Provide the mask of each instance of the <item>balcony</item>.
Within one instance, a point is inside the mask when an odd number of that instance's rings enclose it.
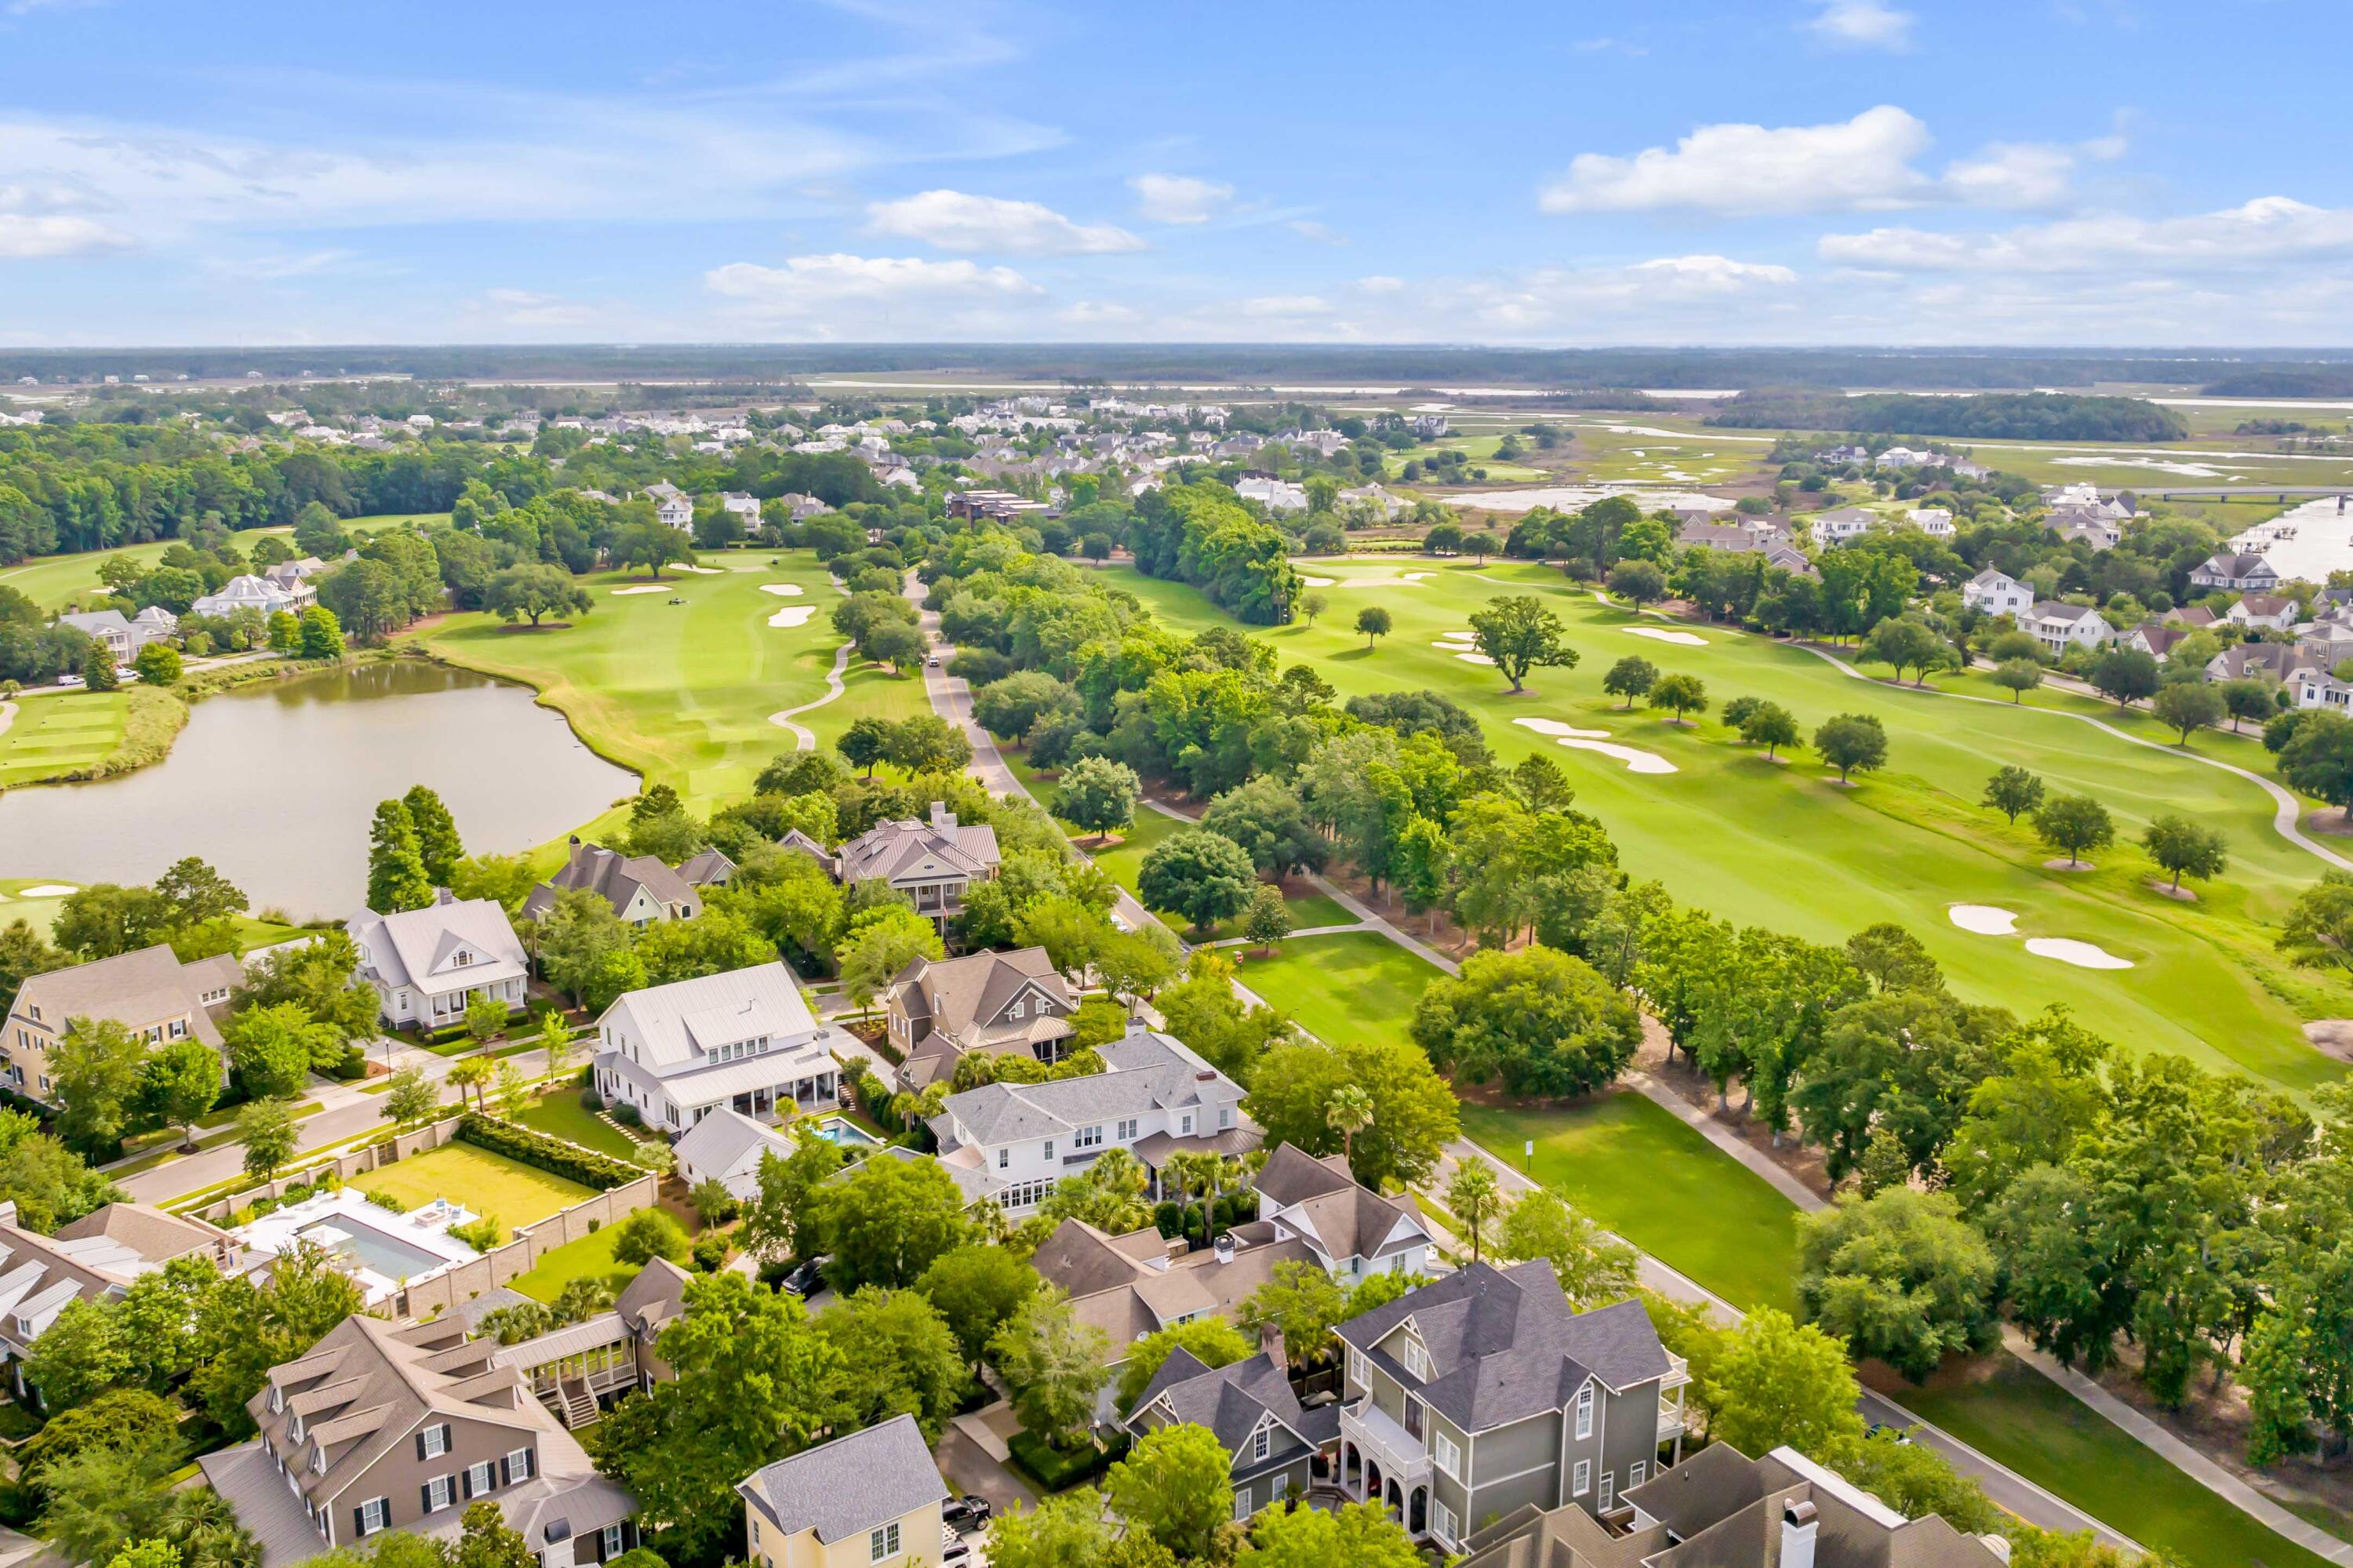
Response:
[[[1656,1439],[1660,1444],[1674,1441],[1680,1456],[1682,1439],[1685,1433],[1685,1389],[1691,1382],[1687,1361],[1670,1352],[1671,1369],[1661,1383]]]
[[[1393,1478],[1405,1489],[1429,1481],[1433,1467],[1426,1446],[1366,1396],[1352,1404],[1343,1405],[1340,1412],[1340,1435],[1343,1445],[1354,1445],[1366,1461],[1376,1465],[1385,1478]]]

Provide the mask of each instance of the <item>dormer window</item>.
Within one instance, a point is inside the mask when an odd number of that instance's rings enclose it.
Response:
[[[292,1441],[298,1445],[305,1440],[305,1424],[301,1415],[298,1414],[294,1418],[290,1429],[290,1436]]]
[[[324,1476],[328,1467],[328,1458],[322,1444],[314,1445],[311,1468],[314,1476]]]
[[[1253,1462],[1262,1462],[1270,1457],[1271,1447],[1271,1427],[1261,1424],[1256,1431],[1251,1441],[1251,1457]]]
[[[1401,1360],[1408,1372],[1418,1382],[1428,1382],[1431,1369],[1426,1351],[1418,1340],[1409,1338],[1405,1341]]]
[[[1019,999],[1013,1002],[1008,1011],[1008,1017],[1015,1020],[1019,1020],[1024,1016],[1025,1007],[1025,1002]]]
[[[270,1400],[269,1406],[273,1414],[282,1413],[284,1409],[284,1392],[282,1386],[273,1385],[270,1392]]]

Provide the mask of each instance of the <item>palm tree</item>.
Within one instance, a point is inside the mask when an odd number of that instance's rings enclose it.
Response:
[[[486,1055],[476,1054],[460,1058],[453,1064],[448,1076],[448,1081],[460,1091],[461,1104],[468,1091],[471,1089],[478,1109],[486,1111],[487,1107],[482,1096],[483,1086],[491,1080],[495,1070],[492,1059]]]
[[[1368,1092],[1358,1084],[1343,1084],[1335,1090],[1327,1106],[1326,1122],[1328,1127],[1342,1133],[1344,1140],[1344,1158],[1353,1170],[1353,1137],[1372,1125],[1375,1116],[1375,1107]]]
[[[1161,1174],[1164,1192],[1173,1190],[1180,1210],[1189,1205],[1196,1188],[1206,1191],[1214,1179],[1217,1156],[1181,1150],[1170,1155],[1163,1164]],[[1209,1218],[1205,1213],[1205,1236]]]

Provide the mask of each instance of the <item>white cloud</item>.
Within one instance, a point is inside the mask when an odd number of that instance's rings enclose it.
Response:
[[[1933,141],[1926,123],[1898,107],[1880,104],[1844,122],[1791,128],[1728,123],[1699,126],[1672,147],[1651,147],[1628,157],[1585,153],[1539,194],[1539,208],[1548,213],[1684,210],[1732,216],[1813,212],[1881,211],[1947,205],[2026,208],[2054,206],[2069,196],[2073,171],[2084,159],[2113,160],[2127,147],[2121,132],[2076,145],[2001,142],[1952,163],[1933,177],[1916,164]]]
[[[1713,291],[1736,289],[1750,283],[1786,284],[1797,282],[1798,273],[1784,265],[1741,262],[1720,255],[1702,254],[1653,260],[1633,265],[1629,270]]]
[[[1096,301],[1080,301],[1057,313],[1057,319],[1071,325],[1092,325],[1126,323],[1140,320],[1141,313],[1132,307],[1113,302]]]
[[[1330,314],[1334,307],[1326,301],[1315,295],[1274,295],[1251,298],[1242,302],[1239,308],[1242,315],[1252,318],[1281,318]]]
[[[2321,208],[2283,196],[2265,196],[2226,210],[2154,220],[2120,215],[2091,215],[1991,233],[1934,232],[1909,227],[1879,228],[1863,233],[1824,235],[1816,247],[1822,260],[1861,269],[1889,271],[2076,272],[2137,267],[2147,270],[2232,270],[2291,260],[2353,256],[2353,208]]]
[[[875,233],[921,240],[944,250],[1029,254],[1092,254],[1145,249],[1142,238],[1115,226],[1083,226],[1039,203],[979,196],[939,188],[897,200],[871,204],[867,209],[870,228]]]
[[[1137,194],[1139,213],[1150,221],[1167,224],[1196,224],[1205,222],[1230,202],[1235,191],[1231,185],[1185,175],[1145,174],[1127,182]]]
[[[508,288],[492,288],[484,292],[479,309],[506,327],[537,329],[587,329],[610,319],[609,308],[534,291]]]
[[[1367,293],[1387,294],[1401,291],[1405,287],[1404,281],[1395,276],[1377,274],[1362,278],[1357,281],[1357,286]]]
[[[1017,302],[1043,292],[1018,271],[1002,266],[985,267],[969,260],[935,261],[914,258],[871,258],[839,253],[791,257],[780,268],[739,261],[707,271],[704,283],[714,293],[764,317],[818,318],[837,309]]]
[[[1901,109],[1882,104],[1842,122],[1780,128],[1729,123],[1699,126],[1671,149],[1651,147],[1629,158],[1586,153],[1574,159],[1567,174],[1544,188],[1538,206],[1547,213],[1680,209],[1743,213],[1883,209],[1918,199],[1930,182],[1910,164],[1931,142],[1926,125]]]
[[[1291,231],[1313,242],[1338,247],[1347,246],[1350,242],[1348,237],[1318,221],[1308,219],[1294,219],[1286,224]]]
[[[1903,51],[1911,48],[1916,16],[1873,0],[1824,0],[1818,14],[1804,24],[1805,30],[1833,48]]]
[[[134,243],[130,237],[90,218],[69,215],[0,211],[0,260],[30,260],[88,255],[128,249]]]

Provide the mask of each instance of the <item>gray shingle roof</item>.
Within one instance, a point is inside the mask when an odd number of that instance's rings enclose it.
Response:
[[[1640,1301],[1628,1301],[1578,1315],[1567,1302],[1548,1264],[1536,1260],[1502,1270],[1479,1262],[1339,1327],[1336,1334],[1351,1347],[1372,1355],[1409,1387],[1418,1385],[1398,1361],[1373,1347],[1409,1319],[1433,1363],[1433,1375],[1417,1390],[1435,1408],[1466,1431],[1475,1432],[1564,1406],[1588,1374],[1617,1391],[1664,1375],[1671,1369],[1667,1355]]]
[[[217,1048],[222,1038],[202,1000],[206,994],[232,988],[244,972],[235,957],[224,956],[183,966],[168,945],[160,945],[34,976],[24,981],[10,1012],[28,1014],[37,1007],[42,1022],[59,1034],[71,1018],[111,1019],[136,1031],[182,1016],[190,1016],[195,1036]]]
[[[613,850],[592,844],[574,844],[565,866],[547,881],[533,888],[521,911],[525,918],[538,918],[555,906],[559,892],[578,889],[604,895],[617,913],[625,913],[640,887],[663,906],[682,908],[689,918],[701,910],[702,901],[690,881],[654,856],[624,856]]]
[[[945,1144],[953,1134],[962,1141],[988,1146],[1056,1135],[1070,1128],[1157,1109],[1235,1103],[1240,1089],[1172,1036],[1139,1031],[1099,1047],[1106,1072],[1033,1085],[992,1084],[949,1097],[933,1126]]]
[[[925,1505],[944,1500],[949,1495],[913,1415],[901,1414],[877,1425],[827,1443],[765,1467],[737,1487],[788,1534],[813,1529],[818,1541],[828,1544],[862,1534]]]

